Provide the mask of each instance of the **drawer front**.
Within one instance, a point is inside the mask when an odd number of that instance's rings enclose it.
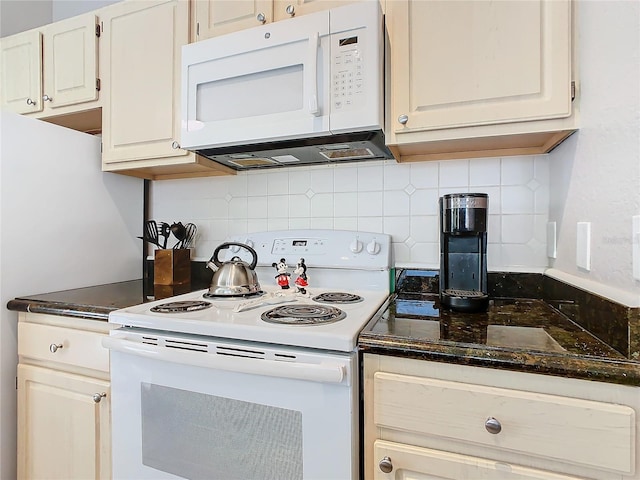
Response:
[[[374,420],[377,426],[441,437],[514,451],[520,453],[564,461],[575,464],[629,474],[633,473],[635,461],[635,412],[631,407],[536,393],[387,373],[378,371],[374,376]]]
[[[18,354],[21,356],[44,361],[49,361],[107,372],[109,371],[109,350],[101,346],[101,339],[105,336],[99,333],[54,326],[19,322],[18,327]]]

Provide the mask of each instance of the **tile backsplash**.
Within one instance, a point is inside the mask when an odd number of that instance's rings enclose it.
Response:
[[[356,230],[389,233],[392,237],[396,266],[439,267],[438,198],[446,193],[477,192],[489,194],[488,247],[489,270],[520,271],[538,271],[548,265],[546,254],[546,229],[549,207],[549,165],[547,155],[397,164],[393,161],[354,163],[241,172],[232,177],[212,177],[152,182],[150,193],[150,217],[160,221],[195,222],[199,230],[196,246],[196,258],[208,259],[216,247],[228,236],[266,230],[319,228]]]

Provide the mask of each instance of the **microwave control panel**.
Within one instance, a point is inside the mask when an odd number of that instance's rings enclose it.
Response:
[[[364,79],[363,52],[357,35],[352,36],[342,37],[337,36],[331,39],[334,43],[332,50],[334,53],[332,60],[332,79],[331,98],[333,111],[343,111],[351,109],[362,101],[364,94]]]

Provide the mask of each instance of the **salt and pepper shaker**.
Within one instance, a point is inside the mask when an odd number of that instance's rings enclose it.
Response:
[[[300,258],[298,261],[294,272],[297,276],[294,282],[296,289],[296,293],[300,293],[304,295],[307,293],[306,288],[308,284],[307,268],[304,258]],[[291,274],[287,272],[288,266],[285,259],[281,258],[279,262],[272,263],[272,267],[276,268],[276,272],[275,278],[278,285],[285,290],[290,288],[290,280]]]

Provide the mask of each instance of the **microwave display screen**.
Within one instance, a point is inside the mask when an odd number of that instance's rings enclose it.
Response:
[[[305,240],[293,240],[293,246],[301,246],[303,247],[307,245],[307,241]]]
[[[351,37],[350,37],[342,39],[339,40],[339,46],[344,46],[358,43],[358,38],[357,36],[353,36]]]

